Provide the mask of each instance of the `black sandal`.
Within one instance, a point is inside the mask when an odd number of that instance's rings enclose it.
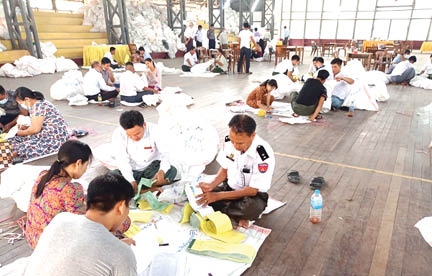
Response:
[[[22,163],[24,160],[25,159],[19,156],[15,156],[17,157],[13,157],[11,160],[13,165],[14,164],[15,166],[15,164]]]
[[[292,183],[297,184],[300,182],[300,176],[298,171],[292,170],[294,171],[289,171],[287,177],[288,175],[288,181]]]
[[[322,177],[315,177],[311,180],[310,184],[310,188],[315,190],[316,189],[320,190],[325,183],[326,183],[324,178]]]

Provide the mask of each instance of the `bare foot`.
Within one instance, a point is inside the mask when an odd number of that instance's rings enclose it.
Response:
[[[249,228],[249,220],[240,219],[238,223],[238,226],[240,227],[247,228],[245,229]]]

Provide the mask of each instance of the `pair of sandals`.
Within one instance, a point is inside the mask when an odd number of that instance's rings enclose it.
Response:
[[[315,119],[318,120],[324,119],[323,118],[323,116],[321,115],[317,115]],[[301,115],[295,114],[297,113],[292,113],[292,117],[296,118],[300,116]]]
[[[310,188],[314,190],[318,189],[319,190],[326,184],[325,180],[323,177],[319,176],[319,177],[313,177],[310,183]],[[296,184],[300,183],[300,175],[298,171],[293,170],[293,171],[288,172],[288,181],[290,181],[292,183]]]

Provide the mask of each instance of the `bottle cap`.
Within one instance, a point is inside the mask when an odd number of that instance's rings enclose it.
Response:
[[[315,194],[320,194],[320,190],[316,189],[318,190],[315,190]]]

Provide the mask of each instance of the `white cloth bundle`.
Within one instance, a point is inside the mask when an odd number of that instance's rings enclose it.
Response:
[[[64,100],[73,98],[73,99],[69,101],[75,104],[71,105],[83,105],[83,97],[78,98],[74,98],[74,97],[78,95],[84,95],[83,89],[82,84],[83,86],[83,77],[81,71],[76,70],[72,70],[65,73],[60,80],[58,80],[51,86],[50,90],[50,94],[53,99],[58,100]]]

